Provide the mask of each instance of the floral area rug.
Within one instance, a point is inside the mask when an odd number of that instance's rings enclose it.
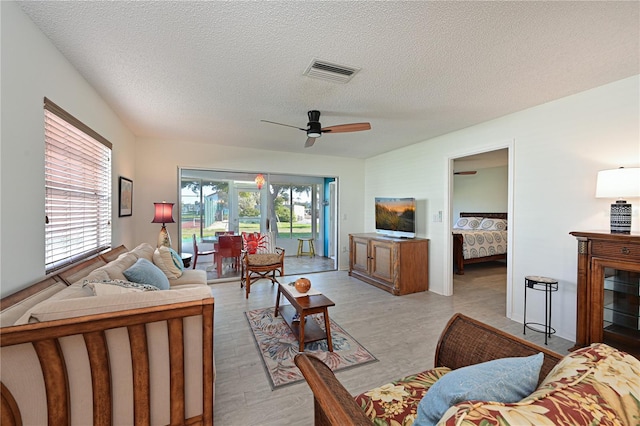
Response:
[[[304,380],[302,374],[294,362],[294,356],[298,354],[299,344],[295,336],[281,317],[274,317],[274,307],[254,310],[245,313],[252,331],[270,382],[272,390],[277,388]],[[320,359],[334,371],[362,365],[378,360],[330,318],[331,333],[334,352],[329,352],[326,339],[305,344],[305,353],[314,355]],[[307,316],[307,321],[316,321],[320,327],[324,330],[324,320],[322,315]]]

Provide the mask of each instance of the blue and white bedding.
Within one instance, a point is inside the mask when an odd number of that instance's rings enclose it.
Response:
[[[463,236],[463,259],[479,258],[507,253],[507,231],[501,231],[495,230],[491,231],[475,230],[461,230],[455,229],[454,232],[459,233]]]
[[[463,236],[462,252],[464,260],[503,254],[507,253],[507,223],[506,219],[476,217],[460,217],[454,226],[453,232]]]

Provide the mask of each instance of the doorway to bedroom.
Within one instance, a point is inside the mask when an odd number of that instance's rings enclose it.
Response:
[[[452,237],[451,263],[452,267],[451,293],[482,283],[485,289],[494,287],[503,294],[507,292],[507,312],[510,311],[510,290],[508,280],[508,259],[506,255],[508,250],[508,230],[501,231],[498,222],[502,218],[506,219],[505,224],[508,224],[508,213],[510,209],[510,192],[509,147],[476,153],[453,159],[450,193],[450,218]],[[488,227],[492,221],[494,227]]]

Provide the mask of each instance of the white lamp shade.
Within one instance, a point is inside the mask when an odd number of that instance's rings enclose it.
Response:
[[[599,171],[597,177],[596,194],[596,198],[615,198],[620,199],[630,197],[640,197],[640,168],[620,168],[615,169]]]

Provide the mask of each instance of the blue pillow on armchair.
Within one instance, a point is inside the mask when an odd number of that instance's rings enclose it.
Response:
[[[170,286],[168,279],[162,270],[145,258],[141,258],[136,261],[136,263],[122,273],[128,280],[132,282],[152,285],[157,287],[161,290],[168,290]]]
[[[502,358],[453,370],[437,380],[427,392],[419,403],[414,426],[427,426],[436,425],[450,407],[460,402],[472,400],[512,403],[517,402],[529,395],[536,389],[540,371],[545,356],[541,352],[535,355],[524,357]]]

